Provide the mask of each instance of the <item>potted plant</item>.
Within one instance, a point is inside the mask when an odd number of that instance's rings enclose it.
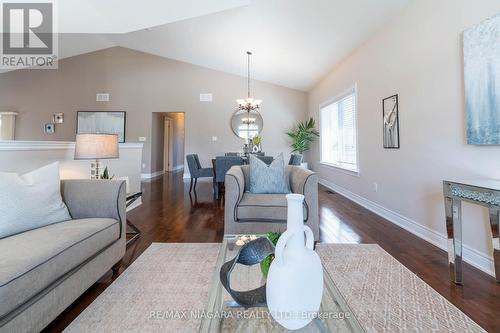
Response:
[[[260,263],[260,267],[263,274],[265,278],[267,278],[268,272],[271,264],[274,259],[274,255],[271,255],[267,257]],[[281,235],[281,232],[267,232],[266,237],[272,242],[275,247]]]
[[[254,136],[252,140],[253,148],[253,152],[256,153],[261,152],[261,149],[262,137],[261,137],[257,135],[255,136]]]
[[[110,177],[109,171],[107,166],[106,166],[102,175],[100,175],[100,179],[107,180],[112,180],[114,178],[114,174],[111,176]]]
[[[298,153],[302,154],[310,149],[311,144],[319,137],[319,132],[316,128],[315,120],[311,117],[308,121],[298,123],[297,127],[292,130],[286,133],[293,141],[292,146],[292,153],[298,152]],[[307,163],[305,162],[301,164],[307,169]]]

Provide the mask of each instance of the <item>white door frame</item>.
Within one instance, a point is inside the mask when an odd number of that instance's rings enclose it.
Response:
[[[165,116],[164,119],[164,159],[163,168],[164,172],[172,171],[174,167],[173,164],[173,134],[172,119]]]

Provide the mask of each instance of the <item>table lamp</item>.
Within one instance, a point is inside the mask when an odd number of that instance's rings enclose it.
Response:
[[[77,134],[76,137],[75,153],[74,158],[76,160],[94,160],[96,161],[91,163],[91,179],[99,179],[100,175],[100,168],[99,159],[114,159],[119,158],[118,135],[114,134]]]

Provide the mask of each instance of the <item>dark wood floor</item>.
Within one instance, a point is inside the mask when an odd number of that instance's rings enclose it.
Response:
[[[445,252],[339,195],[320,186],[319,204],[320,211],[321,241],[326,242],[359,243],[376,243],[397,259],[489,332],[500,332],[500,284],[495,283],[494,278],[468,265],[464,266],[464,286],[457,286],[450,282],[448,273],[447,256]],[[144,193],[142,206],[127,214],[128,219],[141,229],[142,234],[138,241],[127,251],[120,273],[153,242],[220,242],[223,236],[223,205],[221,201],[214,200],[212,194],[212,184],[208,182],[199,182],[196,195],[189,196],[188,192],[189,184],[183,182],[181,173],[174,173],[143,184]],[[114,280],[110,273],[93,286],[47,328],[44,332],[60,332],[100,294]]]

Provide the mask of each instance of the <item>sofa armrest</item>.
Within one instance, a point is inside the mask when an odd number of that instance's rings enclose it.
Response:
[[[305,202],[308,212],[308,219],[307,224],[312,230],[316,241],[319,240],[319,218],[318,195],[318,175],[313,171],[297,166],[292,166],[290,172],[290,186],[293,193],[303,194],[305,198]]]
[[[292,192],[301,194],[305,195],[309,187],[314,187],[317,189],[318,178],[316,173],[310,170],[300,167],[296,166],[292,166],[290,173],[290,187]],[[314,182],[316,185],[314,186]]]
[[[225,176],[225,184],[224,182],[226,196],[224,200],[228,200],[228,196],[230,196],[229,200],[233,200],[237,205],[243,196],[245,187],[245,178],[242,170],[240,166],[232,166],[227,172]]]
[[[121,180],[77,180],[61,180],[61,194],[70,214],[73,219],[92,218],[112,218],[118,220],[121,226],[120,231],[121,238],[123,236],[126,222],[126,188],[125,181]]]

